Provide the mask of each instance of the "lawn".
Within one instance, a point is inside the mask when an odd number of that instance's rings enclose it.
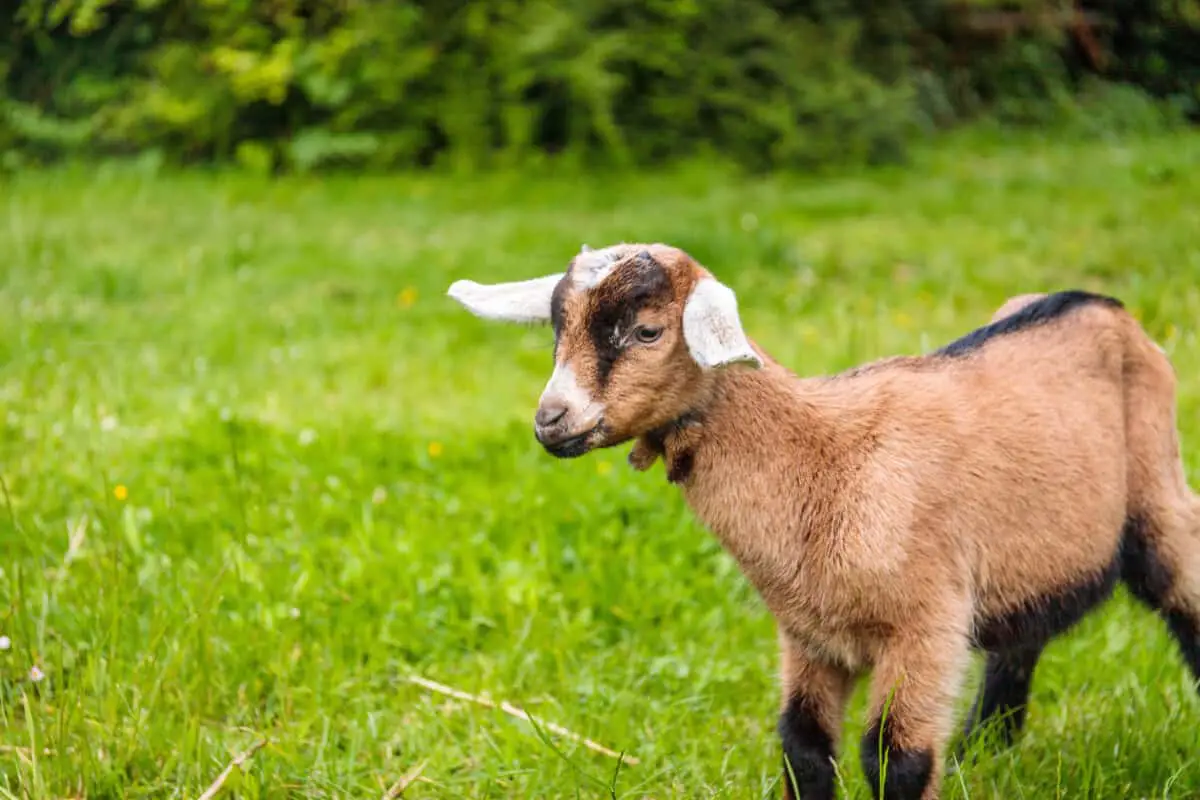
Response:
[[[1170,354],[1179,374],[1179,422],[1192,485],[1200,482],[1200,136],[1177,135],[1136,142],[942,140],[905,167],[823,177],[737,177],[711,166],[654,175],[264,178],[195,172],[153,176],[115,167],[23,174],[0,184],[0,648],[0,797],[197,797],[238,753],[268,740],[224,786],[244,797],[374,797],[422,764],[405,798],[769,797],[778,790],[776,643],[770,618],[722,548],[691,517],[659,466],[642,475],[625,466],[626,446],[564,463],[543,453],[532,436],[531,417],[551,364],[549,330],[486,324],[444,297],[451,280],[525,278],[560,270],[582,244],[660,240],[684,247],[738,291],[746,328],[771,353],[803,374],[830,372],[888,354],[924,352],[984,322],[1009,294],[1075,286],[1121,296]],[[1200,701],[1162,624],[1121,594],[1045,654],[1037,674],[1027,736],[948,781],[948,798],[1156,798],[1200,795]],[[415,686],[413,674],[512,704],[640,760],[629,766],[501,712]],[[861,687],[852,710],[841,767],[847,797],[868,798],[855,745],[865,717]]]

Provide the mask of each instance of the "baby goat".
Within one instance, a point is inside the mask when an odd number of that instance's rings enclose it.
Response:
[[[563,273],[498,286],[458,280],[448,293],[476,315],[497,320],[553,323],[555,366],[535,414],[535,436],[548,452],[564,459],[636,439],[629,461],[642,471],[659,458],[693,511],[733,555],[776,619],[782,671],[781,735],[787,797],[832,798],[841,719],[855,677],[871,669],[871,717],[862,748],[862,767],[877,797],[884,752],[883,797],[936,799],[953,722],[952,706],[974,650],[987,651],[986,674],[967,732],[994,721],[1008,740],[1021,728],[1035,664],[1046,644],[1107,598],[1119,580],[1165,619],[1194,678],[1200,683],[1200,502],[1186,485],[1175,426],[1175,379],[1169,361],[1116,299],[1075,291],[1013,298],[989,324],[926,356],[889,358],[832,376],[800,379],[745,337],[734,293],[683,251],[664,245],[620,245],[578,254]]]

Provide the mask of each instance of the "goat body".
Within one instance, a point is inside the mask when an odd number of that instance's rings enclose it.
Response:
[[[556,376],[570,370],[571,388],[590,415],[588,431],[568,436],[573,404],[548,386],[539,415],[539,439],[562,457],[634,439],[631,463],[643,470],[660,457],[697,517],[732,554],[777,621],[783,683],[779,728],[785,759],[786,797],[833,798],[833,764],[847,698],[858,675],[871,671],[871,717],[862,747],[863,767],[877,797],[936,798],[953,723],[952,710],[975,649],[987,651],[986,676],[965,735],[995,721],[1008,739],[1021,728],[1034,667],[1044,646],[1108,597],[1119,580],[1165,619],[1200,686],[1200,502],[1186,485],[1175,424],[1175,380],[1169,361],[1116,299],[1079,292],[1021,296],[1006,303],[990,324],[929,355],[886,359],[832,376],[800,379],[744,336],[724,294],[697,300],[712,275],[675,248],[627,245],[607,249],[597,261],[573,262],[545,308],[556,327]],[[545,431],[549,418],[564,431],[565,449]],[[577,275],[590,262],[605,273],[581,283]],[[621,339],[621,326],[638,332],[636,341]],[[622,405],[638,406],[639,414],[622,414]],[[612,325],[596,322],[606,307]],[[464,304],[487,302],[461,293]]]

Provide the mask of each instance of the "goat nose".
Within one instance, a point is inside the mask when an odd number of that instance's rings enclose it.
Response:
[[[565,415],[567,411],[566,404],[559,402],[549,402],[541,404],[535,416],[535,421],[536,425],[542,428],[548,427],[560,421]]]

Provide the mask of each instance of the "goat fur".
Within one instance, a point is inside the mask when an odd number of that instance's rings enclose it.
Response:
[[[974,651],[987,651],[985,680],[966,731],[967,738],[996,721],[1008,739],[1020,729],[1034,668],[1043,647],[1107,598],[1119,580],[1166,621],[1200,687],[1200,502],[1186,484],[1175,423],[1175,376],[1166,356],[1116,300],[1081,293],[1015,296],[998,309],[990,326],[932,354],[888,358],[831,376],[800,378],[747,338],[758,362],[706,368],[690,354],[682,329],[691,293],[712,275],[683,251],[664,245],[621,245],[605,280],[583,289],[563,278],[551,303],[557,365],[570,363],[580,384],[603,409],[604,424],[589,432],[576,452],[634,441],[629,462],[643,470],[659,459],[697,517],[732,554],[776,620],[781,658],[780,734],[785,758],[784,797],[833,798],[833,770],[847,697],[860,674],[871,672],[870,710],[861,764],[877,796],[937,799],[953,725],[953,707]],[[648,325],[664,328],[661,339],[645,348],[621,339],[623,329]],[[879,751],[887,755],[887,773],[880,781]]]

